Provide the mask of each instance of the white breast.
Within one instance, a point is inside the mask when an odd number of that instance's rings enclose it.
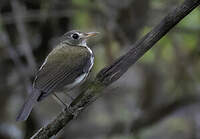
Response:
[[[91,64],[89,68],[89,72],[93,66],[94,62],[94,57],[92,51],[89,47],[86,46],[86,48],[87,48],[91,55],[91,56],[90,60]]]
[[[93,66],[94,62],[94,58],[92,50],[88,47],[86,41],[83,41],[81,45],[86,48],[87,48],[91,55],[91,56],[90,60],[91,64],[89,68],[89,72]]]

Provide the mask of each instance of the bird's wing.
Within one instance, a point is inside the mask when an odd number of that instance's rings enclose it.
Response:
[[[40,90],[47,95],[56,89],[64,87],[66,85],[73,83],[77,77],[78,77],[85,72],[88,72],[85,70],[87,70],[91,63],[90,62],[91,55],[87,50],[86,48],[71,47],[67,49],[64,47],[60,47],[62,48],[57,48],[52,51],[48,56],[38,72],[34,82],[34,88],[36,88]]]

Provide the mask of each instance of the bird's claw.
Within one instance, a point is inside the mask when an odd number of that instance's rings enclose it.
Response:
[[[73,115],[73,119],[77,119],[78,114],[80,113],[83,108],[84,107],[81,107],[75,110],[69,105],[67,108],[67,111],[71,114]]]

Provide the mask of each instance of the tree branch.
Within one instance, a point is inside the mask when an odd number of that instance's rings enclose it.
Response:
[[[100,96],[103,89],[104,89],[109,85],[121,77],[128,69],[131,66],[143,55],[157,42],[171,29],[187,15],[200,4],[200,0],[185,0],[182,5],[179,6],[168,14],[163,20],[146,35],[140,40],[139,40],[133,45],[131,50],[124,55],[118,59],[112,64],[110,66],[106,67],[99,72],[94,81],[89,84],[71,104],[70,110],[68,109],[63,110],[54,120],[47,125],[41,128],[32,138],[35,139],[45,139],[57,134],[64,126],[72,120],[74,116],[72,113],[76,113],[77,115]]]
[[[190,95],[192,96],[184,96],[172,102],[170,102],[166,104],[159,106],[154,107],[156,108],[152,108],[146,111],[142,112],[133,120],[131,124],[130,131],[134,133],[135,134],[137,134],[137,132],[146,127],[150,126],[154,123],[158,122],[162,119],[164,118],[178,109],[182,108],[191,104],[194,104],[200,101],[200,99],[198,95],[193,95],[195,96]]]
[[[2,30],[0,34],[1,37],[0,42],[5,46],[6,46],[5,48],[8,53],[10,58],[13,62],[14,63],[17,70],[20,76],[21,77],[27,92],[31,92],[30,91],[32,87],[31,80],[30,82],[30,77],[28,77],[26,73],[27,73],[26,70],[27,69],[21,60],[20,61],[19,55],[12,45],[9,36],[6,31]],[[0,19],[2,19],[2,15],[0,13]],[[3,24],[4,26],[4,23],[0,23]]]
[[[20,4],[17,0],[12,0],[11,3],[12,8],[16,24],[16,28],[17,28],[19,34],[19,38],[21,42],[20,46],[19,44],[19,49],[23,52],[28,63],[29,70],[33,72],[29,72],[31,73],[34,73],[36,69],[36,63],[34,57],[32,53],[31,46],[28,40],[28,34],[26,30],[24,22],[20,15],[24,15],[22,14],[26,13],[25,8],[21,5]]]

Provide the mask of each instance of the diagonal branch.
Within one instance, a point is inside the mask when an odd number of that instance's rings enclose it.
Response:
[[[154,122],[154,124],[158,122],[162,119],[166,117],[168,115],[172,113],[178,109],[182,108],[191,104],[194,104],[200,101],[200,99],[198,95],[194,95],[188,96],[190,95],[186,95],[174,101],[163,105],[157,106],[146,111],[141,112],[136,118],[132,121],[130,129],[134,134],[137,134],[137,132],[146,127],[151,126]]]
[[[75,113],[78,115],[80,111],[84,110],[87,106],[97,99],[102,93],[101,93],[103,89],[104,89],[109,85],[121,77],[128,69],[131,66],[142,56],[150,49],[151,49],[156,42],[157,42],[179,22],[194,9],[200,4],[200,0],[185,0],[182,4],[172,11],[155,27],[146,35],[140,40],[139,40],[133,45],[131,50],[129,51],[124,55],[118,59],[112,64],[110,66],[106,67],[99,72],[94,81],[89,84],[71,104],[71,106],[70,110],[68,109],[63,110],[54,120],[47,125],[41,128],[32,138],[35,139],[44,139],[52,137],[52,136],[57,134],[62,128],[72,120],[73,120],[74,115],[71,113]]]

